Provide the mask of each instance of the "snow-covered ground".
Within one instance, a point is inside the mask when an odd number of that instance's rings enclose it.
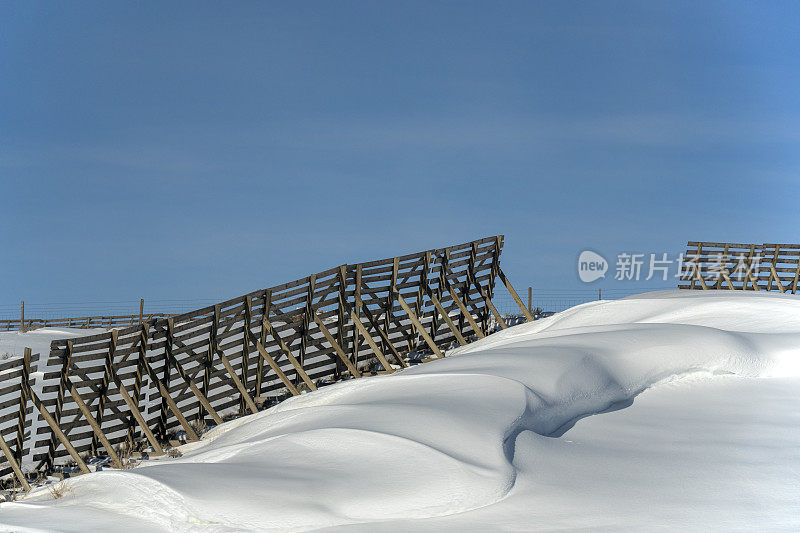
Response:
[[[199,442],[182,447],[183,457],[154,461],[129,471],[106,471],[68,479],[69,492],[56,501],[47,489],[38,489],[20,501],[0,504],[0,530],[227,531],[523,531],[565,529],[800,530],[800,297],[770,293],[668,291],[578,306],[549,318],[511,328],[456,351],[453,356],[386,376],[344,382],[287,401],[267,411],[221,425]]]
[[[23,357],[25,347],[29,347],[34,354],[39,353],[42,361],[46,360],[50,351],[50,343],[54,340],[58,339],[88,336],[106,332],[106,328],[92,328],[88,329],[74,328],[39,328],[24,332],[14,331],[0,331],[0,356],[4,359],[14,359]]]

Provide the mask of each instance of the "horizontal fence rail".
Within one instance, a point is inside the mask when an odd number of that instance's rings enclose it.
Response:
[[[253,413],[282,399],[339,380],[393,372],[415,362],[441,358],[445,349],[488,335],[491,324],[507,327],[491,301],[498,276],[528,321],[533,318],[499,266],[504,236],[495,236],[455,246],[359,264],[338,266],[319,273],[183,314],[171,316],[149,316],[140,323],[94,335],[53,341],[47,358],[27,353],[25,359],[0,364],[0,418],[7,474],[18,465],[26,466],[28,475],[16,475],[24,485],[32,473],[64,472],[65,465],[79,472],[89,471],[85,458],[103,456],[114,466],[121,465],[116,449],[148,446],[156,456],[164,452],[165,443],[177,440],[196,440],[205,424],[220,424],[226,417]]]
[[[679,289],[695,289],[762,290],[796,294],[800,272],[800,244],[762,244],[705,242],[689,241],[687,247],[687,251],[683,259]]]

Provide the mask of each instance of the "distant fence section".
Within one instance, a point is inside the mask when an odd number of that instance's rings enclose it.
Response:
[[[115,467],[121,464],[115,448],[148,444],[156,455],[164,452],[164,444],[180,436],[190,441],[198,439],[202,424],[220,424],[226,416],[258,412],[261,407],[332,381],[393,372],[416,362],[440,358],[446,349],[489,334],[490,324],[507,327],[491,300],[499,277],[528,321],[533,318],[499,266],[504,237],[498,235],[455,246],[359,264],[343,265],[297,280],[176,316],[151,316],[139,323],[95,335],[53,341],[46,358],[26,351],[25,358],[0,364],[0,428],[7,475],[13,470],[23,485],[33,472],[52,472],[67,460],[80,472],[89,472],[85,458],[103,455]],[[29,377],[38,372],[41,377],[36,382]]]
[[[709,242],[689,241],[684,259],[678,289],[695,289],[762,290],[796,294],[800,275],[800,244],[766,244]]]
[[[144,299],[140,299],[140,313],[134,314],[114,315],[110,314],[95,316],[78,316],[66,317],[62,316],[46,318],[25,317],[25,301],[20,302],[19,319],[0,319],[0,331],[24,330],[42,327],[63,327],[87,329],[92,328],[131,326],[156,318],[169,318],[175,314],[155,313],[144,314]]]

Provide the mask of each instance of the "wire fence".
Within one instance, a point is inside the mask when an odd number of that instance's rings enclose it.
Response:
[[[138,315],[140,308],[140,300],[118,300],[75,302],[30,302],[25,300],[25,317],[51,320],[60,318],[105,315]],[[590,301],[618,299],[638,293],[669,288],[665,287],[590,289],[542,289],[532,286],[532,298],[530,304],[532,310],[538,308],[545,312],[558,312]],[[144,315],[155,313],[164,314],[180,314],[214,304],[218,300],[206,298],[204,299],[144,299]],[[501,314],[519,314],[519,308],[514,300],[502,284],[497,284],[492,301]],[[0,305],[0,320],[12,320],[20,318],[20,303]],[[528,306],[528,285],[517,280],[513,280],[520,297],[524,303]]]
[[[523,284],[517,281],[514,286],[524,304],[532,310],[539,309],[545,313],[553,313],[562,311],[571,307],[593,301],[604,300],[614,300],[645,292],[670,289],[675,287],[642,287],[600,289],[596,288],[586,289],[540,289],[533,286]],[[498,284],[492,298],[492,302],[501,314],[507,314],[516,315],[520,312],[517,304],[502,284]],[[531,297],[530,302],[528,288],[531,287]]]

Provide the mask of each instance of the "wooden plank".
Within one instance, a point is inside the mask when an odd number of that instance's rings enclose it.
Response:
[[[221,418],[214,409],[200,389],[195,383],[193,379],[186,373],[182,366],[173,354],[171,361],[166,362],[173,366],[177,371],[179,375],[187,384],[192,392],[206,411],[214,420],[218,425],[223,422]],[[177,338],[173,337],[174,343],[180,348],[186,348],[194,358],[201,359],[194,351],[188,349],[184,343]],[[168,327],[172,328],[172,318],[168,318]]]
[[[240,379],[244,386],[246,391],[249,384],[249,358],[250,354],[249,345],[250,343],[248,334],[252,325],[252,304],[249,296],[244,296],[244,309],[243,328],[241,344],[242,344],[242,362],[240,370],[241,375]],[[240,412],[244,412],[246,402],[244,397],[240,397]]]
[[[351,319],[356,327],[358,328],[364,338],[373,351],[376,356],[383,366],[387,373],[392,373],[395,371],[386,359],[382,352],[374,341],[369,333],[363,325],[355,312],[351,310]]]
[[[251,411],[254,414],[258,413],[258,409],[254,402],[242,383],[236,375],[236,373],[229,361],[227,357],[217,344],[216,349],[217,354],[220,358],[223,365],[226,369],[229,376],[244,399],[247,406]]]
[[[312,311],[314,321],[318,326],[323,334],[334,349],[336,353],[354,377],[358,378],[362,377],[361,374],[354,364],[349,360],[344,352],[316,312]]]
[[[53,467],[55,458],[56,441],[61,439],[58,434],[61,430],[58,427],[62,413],[63,407],[64,397],[67,390],[69,368],[73,350],[74,344],[72,340],[67,340],[65,353],[61,357],[61,365],[59,371],[59,380],[57,388],[57,394],[54,400],[54,409],[55,417],[52,418],[48,412],[45,417],[51,417],[54,423],[48,424],[53,428],[48,444],[48,448],[46,461],[46,468],[49,469]],[[38,399],[30,389],[31,397]],[[41,410],[45,406],[37,406]]]
[[[777,281],[780,292],[783,294],[784,290],[779,277],[775,269],[775,265],[778,260],[780,246],[776,245],[773,254],[773,259],[770,265],[771,274],[768,279],[766,290],[769,291],[771,290],[773,276]]]
[[[123,466],[118,456],[102,431],[99,423],[93,416],[82,398],[79,394],[74,384],[70,388],[70,393],[75,402],[94,432],[95,435],[102,444],[107,454],[111,459],[115,467],[121,469]]]
[[[21,465],[24,455],[24,434],[26,422],[28,402],[30,395],[30,385],[29,381],[31,358],[31,349],[25,346],[20,377],[19,400],[19,406],[17,416],[16,453],[17,460]]]
[[[263,366],[266,359],[262,356],[258,357],[257,370],[256,397],[261,396],[262,393],[264,370]],[[268,317],[270,312],[272,291],[270,290],[266,290],[263,297],[262,324],[264,318]],[[260,333],[260,343],[262,347],[266,345],[267,339],[267,330],[262,325]],[[258,345],[257,341],[255,344]]]
[[[293,366],[300,377],[312,391],[317,389],[316,387],[305,371],[302,366],[297,360],[276,330],[268,318],[264,318],[263,322],[266,327],[278,344],[281,350],[286,354],[288,359]]]
[[[476,322],[469,311],[456,293],[453,289],[452,286],[448,286],[448,291],[451,297],[456,304],[460,310],[463,316],[468,322],[474,331],[478,338],[484,338],[485,335]]]
[[[459,330],[454,324],[447,311],[443,306],[440,301],[433,293],[434,292],[429,289],[427,294],[455,337],[459,345],[463,346],[467,344],[467,342],[464,338]]]
[[[362,300],[361,295],[363,279],[362,265],[357,265],[356,269],[354,291],[354,309],[357,315],[360,314],[362,307]],[[359,332],[357,328],[353,328],[352,333],[352,360],[357,367],[358,361],[358,354],[360,341],[359,340]]]
[[[406,369],[409,365],[403,360],[400,354],[394,346],[390,339],[388,334],[381,328],[376,319],[366,306],[362,306],[362,310],[364,313],[373,329],[379,334],[385,346],[387,346],[392,352],[397,362]]]
[[[145,435],[147,439],[155,451],[156,454],[161,455],[164,453],[162,448],[152,432],[147,425],[138,407],[131,397],[129,393],[116,372],[112,371],[112,377],[117,386],[121,396]]]
[[[445,357],[436,345],[416,316],[413,311],[398,292],[395,292],[395,298],[403,309],[406,312],[414,326],[436,356],[440,358]]]
[[[703,290],[708,290],[708,287],[705,282],[701,274],[699,265],[697,263],[693,263],[694,268],[695,278],[692,282],[692,288],[694,288],[694,280],[699,281],[701,285]]]
[[[20,468],[11,450],[5,441],[5,439],[0,436],[0,447],[7,460],[15,474],[16,475],[25,491],[30,491],[31,488]]]
[[[44,405],[39,399],[35,392],[31,390],[31,399],[33,400],[34,404],[39,410],[43,418],[57,438],[64,446],[67,450],[69,454],[83,473],[89,473],[90,471],[82,459],[58,425],[51,415],[49,413]]]
[[[508,327],[504,320],[495,307],[485,291],[481,285],[476,282],[474,284],[478,289],[481,295],[485,302],[485,304],[490,310],[494,316],[496,320],[500,325],[502,329],[507,329]]]
[[[497,269],[498,275],[503,282],[507,289],[518,306],[523,313],[526,318],[526,321],[530,321],[535,320],[531,313],[527,308],[522,301],[499,265],[498,264]]]
[[[173,413],[189,437],[190,441],[197,441],[199,439],[195,432],[183,415],[169,393],[168,388],[168,384],[166,385],[159,379],[157,374],[145,358],[144,363],[145,369],[151,380],[157,384],[159,392],[163,401]],[[165,369],[165,374],[168,374],[170,369],[169,360],[172,354],[165,354],[167,358],[164,363]],[[160,423],[162,427],[162,435],[166,441],[166,421],[162,420]],[[166,413],[162,413],[163,418]]]
[[[283,372],[280,367],[268,353],[261,342],[251,333],[251,341],[256,347],[262,359],[266,361],[279,378],[284,384],[292,395],[299,395],[299,392],[292,382]]]

